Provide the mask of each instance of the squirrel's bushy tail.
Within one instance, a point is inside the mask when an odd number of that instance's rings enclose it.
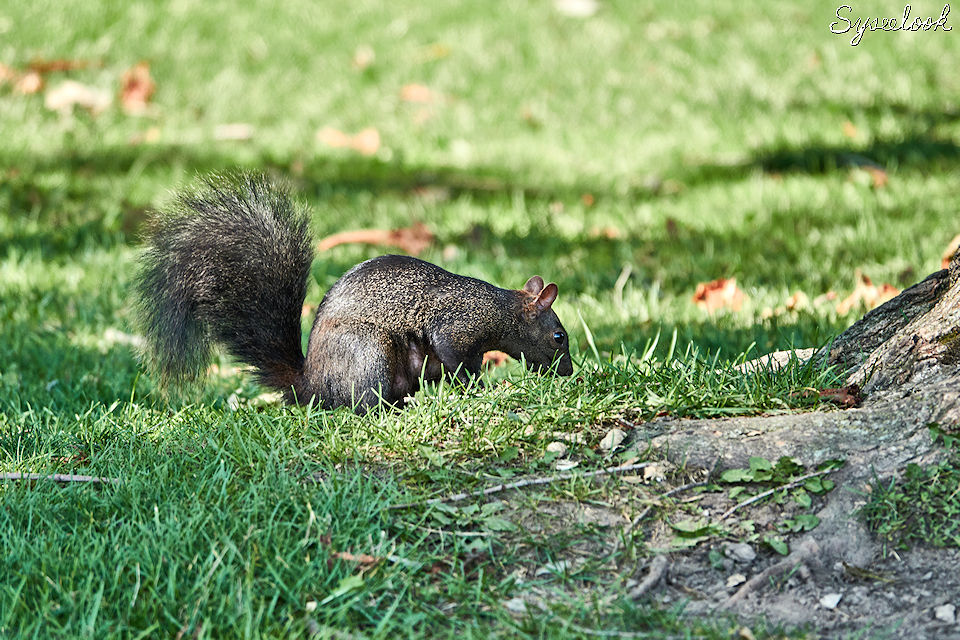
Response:
[[[237,358],[255,367],[261,383],[289,394],[302,380],[304,361],[301,345],[301,313],[313,253],[307,213],[290,201],[287,193],[259,175],[209,176],[198,190],[180,195],[174,207],[157,215],[149,230],[138,281],[140,316],[148,347],[147,358],[158,369],[164,382],[179,382],[201,376],[209,362],[213,343],[221,343]]]

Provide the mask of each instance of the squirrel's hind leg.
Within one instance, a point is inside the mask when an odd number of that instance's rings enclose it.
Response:
[[[306,371],[315,394],[319,395],[324,408],[351,407],[359,413],[365,413],[382,402],[397,404],[407,394],[406,390],[398,387],[395,363],[399,361],[396,345],[389,335],[373,326],[350,327],[334,326],[313,337],[308,351]]]

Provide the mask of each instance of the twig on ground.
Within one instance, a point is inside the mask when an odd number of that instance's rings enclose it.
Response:
[[[719,521],[724,520],[738,510],[782,490],[788,490],[804,484],[807,480],[814,477],[831,473],[837,469],[827,469],[806,474],[789,483],[775,487],[771,489],[760,493],[730,508],[719,517]]]
[[[527,479],[511,483],[497,485],[485,489],[472,492],[464,492],[445,497],[435,498],[423,501],[417,501],[395,505],[391,505],[388,509],[402,509],[417,506],[423,506],[445,502],[457,502],[473,497],[485,496],[504,491],[537,485],[542,485],[577,478],[584,479],[597,476],[623,473],[644,468],[654,463],[652,461],[634,464],[611,467],[584,473],[563,473],[555,476],[534,478]]]
[[[48,474],[28,473],[13,472],[9,473],[0,473],[0,481],[24,481],[51,480],[60,483],[82,482],[91,483],[116,484],[121,481],[115,478],[68,474]]]
[[[619,548],[621,540],[629,536],[632,531],[648,514],[652,510],[652,505],[648,505],[643,511],[630,522],[619,537],[615,539],[613,547],[611,551],[611,556],[615,555]],[[670,490],[661,495],[660,498],[665,498],[690,489],[709,484],[710,480],[714,473],[719,462],[719,456],[714,462],[705,479],[701,481],[685,484]]]
[[[754,576],[742,586],[722,604],[720,608],[728,608],[735,604],[747,595],[762,586],[773,576],[793,569],[819,552],[819,546],[812,540],[805,540],[787,557]]]
[[[633,600],[637,600],[645,595],[659,584],[664,577],[669,564],[668,557],[665,555],[656,555],[652,560],[646,577],[635,587],[628,592],[628,597]]]

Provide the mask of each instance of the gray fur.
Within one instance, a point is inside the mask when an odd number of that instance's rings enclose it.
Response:
[[[463,378],[479,373],[483,352],[496,349],[525,360],[532,370],[555,366],[556,373],[570,375],[572,368],[565,331],[551,307],[557,289],[534,276],[522,291],[501,289],[483,281],[450,273],[423,260],[402,256],[382,256],[357,265],[335,283],[320,302],[304,359],[301,349],[300,317],[312,255],[307,213],[292,205],[286,193],[259,176],[209,177],[201,190],[183,195],[174,209],[155,217],[138,282],[141,318],[148,345],[148,358],[166,382],[197,378],[208,365],[212,343],[221,343],[239,359],[254,366],[261,383],[283,391],[288,402],[306,403],[316,398],[326,408],[349,406],[364,412],[382,401],[395,404],[418,389],[422,380],[438,380],[443,373]]]

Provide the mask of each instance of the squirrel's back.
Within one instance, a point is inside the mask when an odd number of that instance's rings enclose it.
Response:
[[[481,280],[452,273],[436,265],[413,257],[397,255],[385,255],[368,260],[353,267],[334,283],[325,296],[317,311],[317,321],[335,317],[346,318],[364,317],[400,332],[425,325],[438,318],[467,313],[474,317],[487,311],[501,313],[510,296],[509,292]]]

